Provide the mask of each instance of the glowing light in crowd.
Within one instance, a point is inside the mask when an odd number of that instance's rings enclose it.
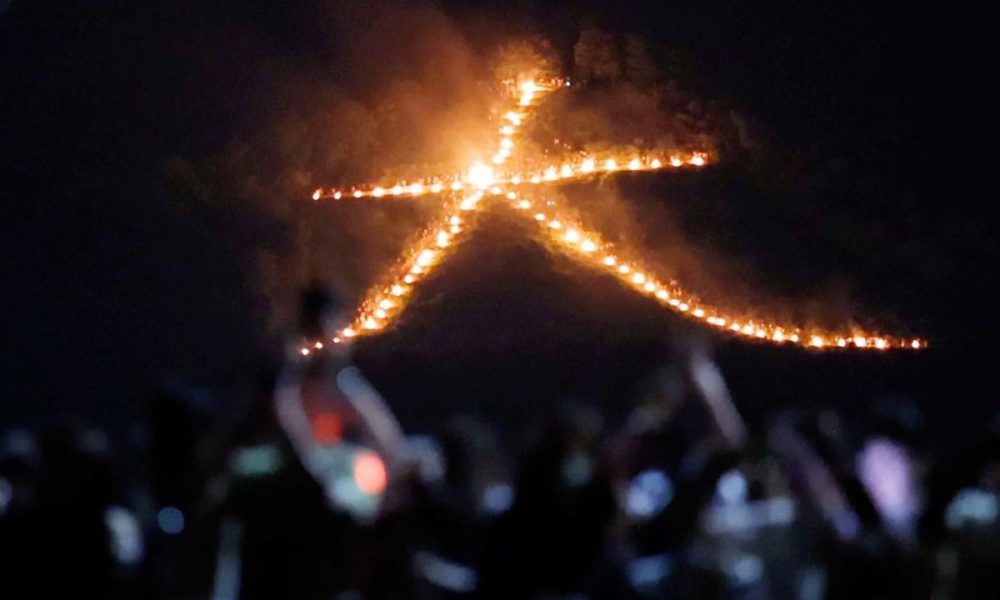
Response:
[[[514,154],[516,133],[545,95],[563,86],[563,80],[548,81],[524,80],[506,86],[516,105],[502,113],[493,165],[475,162],[462,174],[447,174],[394,183],[354,186],[346,190],[320,188],[313,191],[312,199],[411,197],[445,193],[443,221],[424,230],[407,249],[389,278],[366,293],[350,325],[337,332],[329,341],[337,344],[384,330],[404,311],[415,287],[441,264],[470,230],[473,216],[489,202],[508,200],[516,212],[537,223],[549,243],[618,279],[623,284],[648,297],[666,309],[727,334],[761,342],[795,345],[815,349],[855,349],[926,348],[927,342],[918,338],[901,338],[853,329],[834,331],[728,313],[690,293],[675,282],[664,283],[656,277],[655,270],[630,258],[568,215],[561,215],[552,201],[545,200],[546,213],[528,210],[539,204],[517,192],[525,186],[572,180],[617,172],[626,164],[628,171],[646,171],[667,168],[701,168],[709,163],[707,152],[638,153],[617,151],[580,155],[547,164],[522,162],[520,171],[502,171],[503,166]],[[378,494],[385,486],[385,466],[377,456],[359,457],[355,464],[355,479],[363,490]],[[326,348],[322,341],[313,341],[298,349],[303,358]]]
[[[374,451],[363,451],[355,457],[353,468],[353,474],[357,487],[362,491],[370,495],[377,495],[385,491],[388,481],[388,475],[386,467],[383,461]]]

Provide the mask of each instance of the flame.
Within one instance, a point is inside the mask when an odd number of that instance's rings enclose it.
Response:
[[[760,320],[746,321],[704,301],[673,282],[664,283],[652,275],[652,270],[637,262],[620,258],[609,252],[613,246],[601,240],[599,233],[588,230],[580,223],[574,221],[567,215],[560,215],[550,201],[550,214],[537,213],[534,218],[546,238],[554,245],[567,251],[575,258],[611,274],[625,285],[654,298],[665,308],[678,312],[688,318],[708,324],[735,335],[759,341],[780,344],[791,344],[815,349],[836,348],[876,349],[903,348],[917,349],[926,347],[926,342],[920,339],[902,339],[883,335],[822,331],[792,324]]]
[[[362,333],[369,334],[384,330],[404,311],[414,286],[433,272],[456,247],[456,242],[464,238],[463,234],[469,231],[468,220],[459,215],[457,211],[478,211],[478,201],[484,197],[480,190],[468,196],[454,199],[448,203],[446,216],[436,225],[427,228],[412,245],[389,282],[374,287],[367,292],[351,324],[337,333],[337,337],[352,338]]]
[[[445,194],[443,221],[425,230],[407,250],[388,281],[367,291],[350,325],[339,331],[331,340],[336,344],[384,330],[404,311],[415,287],[439,266],[471,229],[469,220],[461,215],[479,212],[485,200],[506,201],[524,217],[537,223],[550,243],[570,253],[574,257],[608,273],[627,286],[659,303],[662,307],[735,336],[778,344],[790,344],[813,349],[844,348],[885,350],[891,348],[927,348],[926,340],[899,338],[855,330],[836,332],[726,313],[679,286],[676,282],[663,283],[654,275],[655,271],[615,251],[600,235],[558,211],[551,200],[543,203],[552,210],[547,213],[528,211],[535,203],[518,192],[526,186],[578,179],[617,172],[625,165],[629,171],[646,171],[666,168],[701,168],[709,163],[709,154],[703,151],[638,154],[615,151],[581,154],[541,165],[519,158],[524,168],[499,173],[496,167],[476,161],[461,174],[439,174],[410,181],[353,186],[347,190],[316,188],[311,199],[351,197],[355,199]],[[500,166],[514,156],[517,130],[531,117],[532,110],[545,95],[570,83],[558,79],[547,82],[525,79],[507,86],[516,105],[502,113],[497,145],[490,162]],[[326,347],[320,340],[299,348],[304,358]],[[476,191],[459,196],[467,185]]]
[[[470,167],[467,177],[467,181],[478,188],[483,189],[490,186],[495,180],[495,173],[493,168],[478,161]]]
[[[519,103],[520,106],[529,106],[534,98],[535,95],[540,89],[534,80],[524,80],[519,85],[520,96]]]

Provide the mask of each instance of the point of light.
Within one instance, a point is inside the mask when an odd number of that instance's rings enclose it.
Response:
[[[468,181],[480,189],[485,189],[494,183],[495,179],[495,172],[493,168],[478,161],[470,167],[467,177]]]
[[[168,506],[161,509],[157,514],[156,520],[158,525],[163,532],[169,535],[176,535],[182,532],[185,526],[185,518],[183,512],[177,508],[172,506]]]
[[[385,491],[388,483],[388,473],[384,461],[373,451],[363,451],[355,457],[353,468],[354,481],[360,490],[370,495],[378,495]]]

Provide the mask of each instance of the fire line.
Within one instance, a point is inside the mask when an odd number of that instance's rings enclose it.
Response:
[[[509,105],[497,130],[497,148],[488,162],[475,162],[465,172],[430,176],[412,181],[360,185],[342,189],[319,188],[312,194],[313,201],[397,198],[412,199],[443,194],[443,219],[424,230],[413,244],[406,249],[387,282],[368,290],[358,307],[351,322],[328,341],[339,344],[382,331],[401,315],[414,289],[449,256],[473,228],[476,214],[492,202],[507,201],[516,212],[536,222],[544,237],[576,259],[609,273],[629,288],[658,302],[663,307],[720,331],[754,341],[793,345],[810,349],[886,350],[895,348],[926,349],[927,340],[881,334],[854,327],[828,330],[758,318],[744,318],[729,314],[684,289],[678,282],[659,280],[650,269],[605,242],[600,235],[561,213],[552,202],[538,203],[525,194],[535,186],[630,171],[646,171],[703,167],[709,163],[709,153],[676,151],[660,154],[613,152],[583,155],[522,170],[504,168],[513,157],[519,132],[542,100],[567,83],[563,80],[538,81],[527,79],[506,84]],[[310,340],[299,349],[304,357],[323,349],[325,340]]]

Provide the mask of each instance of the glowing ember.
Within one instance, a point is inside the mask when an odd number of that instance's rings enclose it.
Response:
[[[488,187],[495,182],[495,174],[493,168],[481,163],[475,163],[469,170],[467,180],[478,188],[483,189]]]
[[[351,323],[331,339],[336,343],[383,330],[404,312],[413,285],[427,278],[455,248],[470,228],[458,214],[479,212],[485,199],[509,200],[514,208],[526,212],[534,203],[512,188],[590,177],[600,172],[613,173],[626,164],[629,171],[659,170],[665,166],[701,168],[709,163],[708,153],[675,151],[665,154],[640,156],[613,151],[569,158],[519,171],[498,172],[496,168],[480,161],[470,165],[463,175],[444,174],[393,183],[353,186],[348,191],[320,188],[313,190],[312,199],[407,197],[412,198],[445,193],[445,218],[437,227],[429,227],[407,250],[389,281],[368,291]],[[654,270],[615,256],[617,250],[569,216],[560,213],[551,200],[544,201],[556,216],[527,212],[517,213],[537,222],[544,236],[555,246],[605,272],[666,308],[736,336],[779,344],[792,344],[815,349],[838,348],[875,349],[904,348],[919,349],[928,346],[922,339],[903,339],[860,332],[831,332],[755,318],[750,322],[722,311],[681,288],[672,280],[668,285],[658,280]],[[497,144],[490,162],[500,166],[513,157],[517,145],[514,136],[541,100],[552,91],[570,85],[566,80],[540,81],[526,79],[507,87],[515,104],[503,114]],[[384,466],[374,454],[355,465],[356,482],[374,492],[384,487]],[[303,357],[324,349],[324,345],[319,340],[298,350]],[[455,195],[467,187],[478,190],[463,197]]]

